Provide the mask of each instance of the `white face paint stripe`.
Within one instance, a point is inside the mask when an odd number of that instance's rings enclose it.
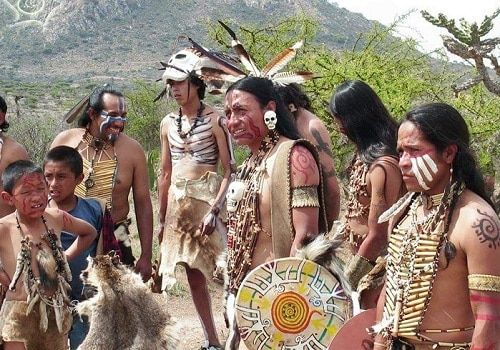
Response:
[[[420,173],[420,171],[417,165],[417,162],[415,158],[410,158],[410,160],[412,164],[412,170],[419,184],[424,190],[428,190],[430,189],[425,183]]]
[[[427,165],[431,170],[434,174],[436,174],[438,170],[437,166],[433,160],[429,155],[430,154],[426,154],[422,156],[422,159],[425,161]]]
[[[427,168],[424,161],[423,161],[422,157],[416,157],[416,159],[417,165],[419,169],[423,174],[424,175],[427,182],[431,182],[433,179],[432,175],[431,174]]]

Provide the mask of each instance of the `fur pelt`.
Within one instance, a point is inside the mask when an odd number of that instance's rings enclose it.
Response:
[[[76,308],[78,314],[89,316],[90,331],[78,350],[123,349],[133,350],[146,349],[156,350],[165,349],[171,350],[177,348],[178,340],[177,331],[174,326],[166,307],[166,295],[152,293],[142,281],[141,277],[119,262],[119,256],[109,255],[101,255],[94,258],[89,258],[89,265],[82,273],[82,279],[86,285],[94,286],[97,290],[96,294],[89,299],[79,303]]]
[[[344,275],[341,261],[336,254],[336,249],[339,248],[343,241],[343,238],[339,235],[335,235],[331,238],[323,234],[321,234],[314,238],[306,237],[302,243],[300,248],[297,249],[295,257],[313,261],[329,270],[338,279],[347,295],[352,295],[352,290],[350,285],[344,277]]]

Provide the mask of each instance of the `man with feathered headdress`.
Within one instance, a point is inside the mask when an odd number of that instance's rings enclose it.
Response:
[[[278,86],[302,82],[314,76],[308,72],[279,72],[294,56],[301,42],[283,51],[273,58],[261,71],[232,31],[221,22],[232,37],[232,45],[248,72],[248,76],[236,82],[229,87],[225,97],[225,113],[228,120],[228,128],[236,144],[249,147],[250,154],[238,171],[235,181],[231,184],[227,198],[228,222],[228,252],[227,317],[232,327],[225,349],[245,348],[239,339],[240,335],[235,316],[235,297],[245,278],[253,268],[274,259],[294,256],[305,240],[327,230],[323,191],[323,184],[317,151],[313,145],[301,137],[292,116],[277,93]],[[255,337],[252,344],[257,347],[255,342],[266,341]],[[253,340],[244,336],[245,343]]]

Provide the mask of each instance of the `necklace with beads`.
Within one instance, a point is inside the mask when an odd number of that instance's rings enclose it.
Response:
[[[203,115],[202,114],[205,107],[203,103],[200,100],[200,106],[197,112],[197,115],[193,123],[188,131],[183,131],[182,128],[182,110],[180,107],[178,116],[175,121],[176,121],[177,131],[178,135],[184,140],[188,137],[190,137],[193,135],[194,131],[199,124],[203,119]]]
[[[237,291],[241,283],[248,272],[252,264],[252,259],[258,235],[262,231],[259,212],[259,197],[265,171],[265,161],[276,144],[279,139],[279,134],[273,130],[263,140],[255,157],[250,154],[244,162],[241,168],[238,172],[236,180],[245,184],[243,195],[237,206],[236,212],[228,213],[228,262],[229,290],[233,291]]]

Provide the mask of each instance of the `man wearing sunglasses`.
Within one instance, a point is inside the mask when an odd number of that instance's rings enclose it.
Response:
[[[114,224],[114,235],[118,242],[122,262],[128,265],[135,265],[135,270],[141,274],[145,282],[151,277],[152,232],[152,207],[149,190],[146,159],[144,151],[140,144],[135,140],[123,133],[127,118],[127,109],[123,94],[108,85],[93,90],[88,99],[88,103],[83,105],[83,113],[78,121],[78,127],[61,132],[53,141],[51,147],[65,145],[76,148],[82,156],[84,165],[84,179],[76,188],[75,193],[82,197],[97,197],[103,200]],[[136,263],[132,253],[128,227],[130,225],[128,196],[132,188],[135,212],[141,247],[141,254]],[[114,249],[113,244],[103,232],[105,250]]]

